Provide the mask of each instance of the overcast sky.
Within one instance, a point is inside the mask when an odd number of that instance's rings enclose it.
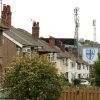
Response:
[[[49,37],[49,36],[65,38],[73,38],[74,36],[75,29],[74,14],[74,9],[75,7],[79,7],[79,20],[80,24],[79,31],[79,38],[82,38],[90,40],[94,40],[94,37],[93,32],[94,34],[92,23],[93,20],[96,19],[96,41],[100,43],[100,16],[99,12],[100,14],[99,8],[100,10],[100,0],[2,0],[2,3],[11,5],[12,13],[12,25],[17,28],[22,28],[30,32],[31,34],[32,26],[32,21],[36,21],[40,22],[40,37]]]

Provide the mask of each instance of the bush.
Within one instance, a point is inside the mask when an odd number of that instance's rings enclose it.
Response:
[[[93,64],[94,71],[94,75],[95,83],[96,86],[100,87],[100,54],[98,54],[98,60],[94,62],[96,63]]]
[[[7,97],[18,98],[29,98],[33,100],[57,100],[59,97],[62,91],[62,82],[63,78],[62,78],[57,74],[57,70],[47,59],[43,57],[39,57],[37,54],[37,56],[33,56],[31,59],[28,57],[18,57],[14,59],[12,63],[11,63],[9,67],[9,71],[6,74],[4,78],[3,88],[6,88]]]

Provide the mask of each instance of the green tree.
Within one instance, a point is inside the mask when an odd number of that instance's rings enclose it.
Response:
[[[61,77],[57,74],[57,69],[44,57],[39,57],[38,55],[30,58],[28,57],[16,57],[9,66],[9,70],[5,75],[3,85],[2,85],[6,92],[5,92],[7,97],[12,98],[28,98],[34,100],[57,100],[59,97],[62,91]]]
[[[93,68],[94,71],[94,75],[95,83],[96,86],[100,86],[100,54],[98,54],[98,59],[94,64],[93,66],[94,70]]]

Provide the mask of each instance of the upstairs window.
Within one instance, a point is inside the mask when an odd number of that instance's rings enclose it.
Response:
[[[54,61],[55,59],[55,53],[48,53],[48,58],[50,61]]]
[[[75,62],[70,62],[71,67],[75,67]]]
[[[89,66],[86,66],[87,70],[89,70]]]
[[[63,65],[69,66],[68,65],[68,58],[64,58],[63,61]]]
[[[83,63],[82,66],[83,64],[83,69],[85,69],[85,65]]]
[[[55,53],[51,53],[51,61],[55,60]]]
[[[77,69],[80,70],[81,70],[81,64],[79,63],[77,63]]]

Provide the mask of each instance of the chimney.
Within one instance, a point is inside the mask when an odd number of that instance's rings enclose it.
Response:
[[[3,8],[2,15],[1,16],[1,20],[4,25],[8,27],[12,26],[11,25],[11,16],[12,12],[11,14],[11,9],[10,5],[5,5],[4,3]]]
[[[60,47],[61,51],[65,52],[63,51],[65,51],[65,46],[61,40],[60,42]]]
[[[55,40],[54,37],[50,36],[49,39],[49,43],[50,47],[54,48],[55,44]]]
[[[33,22],[32,31],[32,36],[34,40],[38,40],[39,38],[39,28],[40,30],[39,26],[39,22]]]
[[[73,52],[73,50],[70,46],[68,49],[68,52],[72,54]]]

